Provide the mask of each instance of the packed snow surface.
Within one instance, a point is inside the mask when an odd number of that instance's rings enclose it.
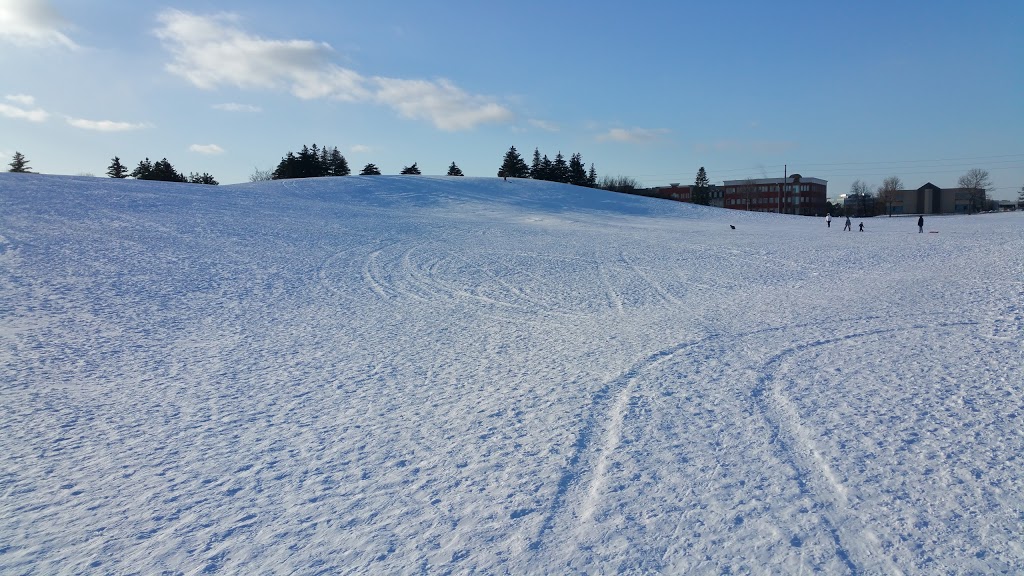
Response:
[[[415,176],[346,177],[213,187],[98,178],[0,175],[0,574],[33,574],[790,573],[868,574],[1021,573],[1024,558],[1024,214],[926,217],[922,234],[913,218],[866,218],[864,232],[842,230],[842,221],[714,209],[535,181]]]

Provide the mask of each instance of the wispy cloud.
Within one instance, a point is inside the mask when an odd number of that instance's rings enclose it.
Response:
[[[23,106],[33,106],[35,102],[35,98],[31,95],[19,94],[13,95],[8,95],[4,98],[9,101],[14,102]]]
[[[532,126],[539,129],[550,132],[560,132],[560,127],[552,122],[536,119],[531,119],[527,122]]]
[[[225,103],[213,105],[213,108],[218,110],[230,112],[236,112],[255,113],[262,112],[262,108],[257,106],[234,103]]]
[[[66,119],[68,124],[74,127],[82,129],[103,132],[123,132],[144,129],[151,126],[145,123],[134,123],[103,120],[91,120],[68,117]]]
[[[202,154],[211,155],[216,155],[224,153],[224,149],[216,144],[201,145],[199,144],[194,144],[189,147],[190,151]]]
[[[286,90],[300,99],[331,99],[349,102],[370,102],[389,106],[403,117],[429,121],[442,130],[467,130],[482,123],[508,121],[512,115],[508,109],[487,97],[467,93],[447,80],[430,81],[426,80],[368,77],[333,63],[334,51],[330,44],[308,40],[271,40],[252,35],[241,29],[237,15],[223,13],[210,16],[204,16],[176,10],[168,10],[159,14],[157,34],[173,57],[166,69],[202,89],[211,89],[225,85],[248,89],[269,89]]]
[[[511,117],[511,113],[503,107],[482,97],[468,94],[444,79],[436,82],[419,80],[405,80],[377,77],[372,80],[377,87],[375,99],[392,107],[404,117],[432,121],[437,128],[448,131],[468,130],[481,123],[508,121]]]
[[[349,149],[351,153],[367,153],[372,151],[371,147],[367,145],[358,144],[353,146]]]
[[[27,120],[33,122],[44,122],[49,118],[49,114],[44,110],[38,108],[34,109],[27,109],[17,106],[0,103],[0,115],[10,118]],[[8,100],[16,101],[12,97],[8,96]]]
[[[39,47],[60,46],[74,50],[78,49],[77,45],[60,30],[68,27],[67,22],[52,8],[47,0],[0,0],[0,40],[22,47]]]
[[[634,128],[628,129],[614,128],[603,134],[597,136],[597,141],[609,141],[631,143],[646,143],[660,140],[666,135],[671,132],[667,129],[656,129]]]

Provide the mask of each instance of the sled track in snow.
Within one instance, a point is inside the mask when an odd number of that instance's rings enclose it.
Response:
[[[373,242],[340,251],[321,260],[316,273],[318,284],[333,297],[364,302],[368,297],[393,302],[435,303],[447,306],[466,306],[486,315],[502,319],[523,319],[537,316],[571,318],[611,313],[621,316],[636,310],[679,305],[685,293],[696,289],[704,292],[715,291],[718,287],[695,282],[680,275],[671,288],[655,281],[622,253],[614,265],[599,265],[599,261],[517,251],[483,250],[472,255],[464,255],[449,250],[439,243],[430,242],[413,245]]]
[[[862,537],[866,528],[857,516],[849,513],[848,489],[823,456],[814,438],[816,434],[802,423],[798,410],[783,390],[780,377],[802,355],[824,347],[849,345],[868,340],[875,340],[907,333],[947,327],[974,326],[976,322],[931,323],[909,326],[868,328],[834,337],[815,340],[787,348],[770,357],[758,370],[761,375],[750,393],[752,400],[768,423],[772,434],[769,443],[775,446],[782,459],[796,471],[795,479],[801,492],[825,507],[819,515],[823,526],[834,542],[837,556],[852,574],[862,573],[869,558],[876,564],[868,572],[881,569],[889,573],[899,572],[898,568],[890,563],[879,567],[887,557],[878,550],[869,551],[865,558],[857,558],[844,542],[869,540]]]
[[[882,339],[903,333],[937,328],[972,325],[976,322],[943,323],[939,322],[893,327],[891,318],[871,316],[824,323],[820,322],[768,327],[739,334],[713,334],[694,340],[679,343],[648,355],[592,394],[589,415],[581,426],[547,512],[529,549],[537,555],[557,543],[568,546],[585,539],[601,506],[611,464],[620,448],[630,406],[636,399],[656,394],[644,377],[648,372],[674,364],[677,359],[710,345],[716,350],[742,349],[746,340],[776,333],[786,342],[806,341],[780,350],[763,360],[733,368],[753,368],[759,378],[747,385],[748,400],[766,423],[771,434],[765,441],[794,472],[799,492],[821,506],[814,511],[824,532],[834,545],[836,557],[850,574],[863,573],[866,561],[844,543],[859,536],[859,518],[847,510],[846,489],[814,441],[816,432],[802,423],[796,406],[787,398],[780,376],[803,355],[818,349],[846,345],[869,339]],[[791,333],[817,328],[833,332],[852,324],[859,329],[826,338],[802,338]],[[867,554],[876,563],[885,556],[876,552]],[[938,313],[928,313],[917,317],[943,316]],[[556,542],[550,541],[557,532]]]

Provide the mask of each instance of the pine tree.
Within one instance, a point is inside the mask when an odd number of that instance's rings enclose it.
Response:
[[[136,179],[143,180],[153,179],[150,176],[153,170],[153,166],[148,157],[141,161],[140,161],[136,168],[131,172],[130,176]]]
[[[561,183],[569,183],[569,169],[568,164],[560,151],[556,155],[553,165],[553,172],[551,180]]]
[[[1024,208],[1024,186],[1022,186],[1021,189],[1018,194],[1018,200],[1017,198],[1019,208]]]
[[[406,175],[418,175],[422,174],[415,161],[413,165],[404,167],[399,174]]]
[[[297,178],[298,169],[297,171],[298,159],[290,150],[282,159],[272,174],[272,179],[276,180],[281,179],[286,179]]]
[[[552,161],[545,154],[541,160],[538,172],[539,172],[539,176],[537,179],[545,181],[554,181],[554,166]]]
[[[152,170],[149,175],[149,180],[153,180],[171,182],[186,182],[187,178],[178,173],[170,162],[165,157],[154,164]]]
[[[588,178],[580,153],[574,153],[571,157],[568,167],[569,172],[568,181],[571,184],[579,186],[587,186]]]
[[[464,176],[462,170],[458,167],[454,161],[453,161],[448,170],[447,175],[450,176]]]
[[[534,179],[540,180],[544,180],[541,170],[541,156],[539,152],[539,148],[535,148],[531,165],[530,170],[530,177]]]
[[[23,154],[17,151],[14,154],[12,161],[9,165],[10,167],[9,172],[20,173],[28,173],[32,167],[28,166],[28,162]]]
[[[709,205],[710,201],[709,194],[709,181],[705,171],[704,167],[700,167],[695,179],[692,194],[692,201],[697,204],[705,205]]]
[[[303,178],[315,176],[315,158],[307,145],[303,145],[303,146],[297,157],[296,173],[295,178]]]
[[[118,156],[115,156],[112,160],[107,171],[107,175],[112,178],[124,179],[128,176],[128,171],[126,167],[122,165]]]
[[[505,155],[501,166],[498,172],[499,177],[525,178],[529,177],[529,168],[516,150],[513,145]]]
[[[587,177],[587,186],[593,188],[597,187],[597,174],[594,165],[592,163],[588,172]]]
[[[364,167],[360,173],[360,175],[382,175],[379,169],[376,165],[372,163],[367,163]]]
[[[191,173],[187,180],[189,183],[209,185],[219,185],[219,184],[212,175],[204,172],[203,174],[199,175],[200,174]]]
[[[328,163],[328,171],[327,175],[332,176],[348,176],[351,172],[348,163],[344,156],[338,151],[337,147],[332,147]]]

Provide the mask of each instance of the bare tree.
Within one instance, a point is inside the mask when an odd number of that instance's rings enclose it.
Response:
[[[630,177],[624,176],[610,177],[605,175],[598,183],[597,187],[604,190],[629,193],[642,188],[641,183],[635,179]]]
[[[970,204],[969,209],[974,212],[979,211],[984,208],[987,190],[993,188],[993,185],[987,170],[973,168],[958,179],[958,187],[968,190]]]
[[[862,180],[858,179],[851,183],[850,194],[856,207],[856,212],[855,216],[865,216],[869,214],[869,205],[873,202],[873,198],[871,194],[871,186]]]
[[[1018,193],[1017,203],[1017,207],[1021,209],[1024,209],[1024,187],[1023,185]]]
[[[887,215],[892,216],[892,204],[897,200],[898,191],[903,189],[903,181],[897,176],[891,176],[884,179],[882,184],[878,189],[878,198],[880,202],[884,203]]]
[[[269,181],[273,179],[273,170],[262,170],[258,168],[254,168],[254,172],[249,176],[249,182],[256,182]]]

